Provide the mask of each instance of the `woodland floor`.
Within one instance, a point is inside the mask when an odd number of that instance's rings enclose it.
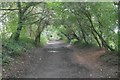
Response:
[[[3,66],[3,77],[5,78],[9,77],[20,78],[108,78],[112,77],[113,78],[117,78],[117,73],[118,69],[117,65],[111,64],[101,60],[100,56],[106,53],[104,49],[96,48],[77,48],[69,45],[61,41],[50,41],[45,47],[41,48],[35,48],[23,55],[15,59],[10,63],[9,67],[5,66]]]

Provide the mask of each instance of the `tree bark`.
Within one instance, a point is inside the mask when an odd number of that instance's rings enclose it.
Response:
[[[36,33],[35,42],[34,42],[36,46],[40,46],[40,42],[41,34],[44,29],[46,25],[46,23],[41,23],[45,17],[43,17],[43,18],[39,20],[38,27]],[[44,25],[41,25],[42,24]]]
[[[60,32],[68,39],[69,43],[71,40],[69,36],[63,32]]]
[[[82,35],[84,40],[87,45],[89,43],[87,42],[84,30],[81,28]]]
[[[16,31],[15,34],[12,35],[13,39],[13,40],[18,41],[20,34],[21,31],[23,26],[22,25],[22,17],[23,15],[21,7],[21,2],[18,2],[18,11],[19,9],[18,14],[18,26]]]
[[[75,33],[74,31],[73,35],[79,42],[80,40],[79,38]]]
[[[119,40],[118,44],[119,48],[119,53],[120,51],[120,0],[118,3],[118,39],[119,37],[118,41]]]
[[[87,42],[85,34],[83,29],[78,18],[77,17],[77,21],[80,27],[82,34],[84,40],[87,45],[89,43]]]
[[[39,3],[32,3],[34,2],[28,3],[28,5],[26,7],[22,8],[21,6],[21,2],[17,2],[17,5],[18,9],[5,9],[6,10],[18,10],[18,26],[16,32],[11,35],[11,38],[16,41],[20,40],[19,39],[20,34],[21,30],[22,30],[24,17],[25,13],[28,9],[30,7]],[[4,9],[3,9],[3,10],[4,10]]]
[[[93,31],[92,32],[92,33],[94,37],[94,38],[97,42],[100,48],[101,46],[101,45],[97,37]]]
[[[37,34],[35,38],[35,44],[36,46],[40,46],[40,42],[41,32],[37,32]]]
[[[104,48],[105,47],[111,50],[112,51],[116,51],[114,49],[110,47],[100,34],[98,33],[94,27],[93,23],[91,19],[91,15],[90,15],[89,11],[87,11],[83,13],[87,16],[87,17],[90,22],[91,26],[91,29],[97,34],[99,38],[102,42],[104,44]],[[87,13],[86,14],[86,12],[87,12]]]

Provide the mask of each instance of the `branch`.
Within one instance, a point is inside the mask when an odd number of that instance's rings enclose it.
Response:
[[[0,9],[1,10],[7,10],[5,11],[9,10],[9,11],[20,10],[18,9]]]
[[[43,3],[41,2],[37,3],[33,2],[31,2],[23,9],[23,13],[25,13],[28,9],[30,7],[36,5],[40,3]]]
[[[32,16],[33,16],[37,14],[41,14],[43,12],[37,12],[39,13],[29,14],[23,17],[23,19],[29,19],[31,15]]]
[[[34,10],[34,5],[29,12],[26,14],[24,15],[29,15],[30,13],[31,11],[32,13],[33,8]]]

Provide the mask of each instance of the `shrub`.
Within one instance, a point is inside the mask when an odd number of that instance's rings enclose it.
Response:
[[[26,39],[22,40],[24,39],[18,41],[10,40],[7,39],[3,39],[2,44],[2,54],[1,55],[3,56],[1,56],[3,64],[7,64],[11,61],[12,57],[19,56],[25,52],[33,47],[33,44],[31,42]]]

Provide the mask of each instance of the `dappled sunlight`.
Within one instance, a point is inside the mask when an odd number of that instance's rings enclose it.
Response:
[[[64,42],[61,41],[56,41],[52,40],[54,41],[50,41],[46,44],[59,44]]]
[[[54,53],[60,52],[55,50],[51,50],[47,52]]]
[[[69,77],[76,78],[88,78],[94,75],[89,73],[93,72],[98,75],[93,77],[106,77],[116,76],[114,72],[117,69],[115,68],[117,64],[113,64],[113,63],[117,62],[107,56],[104,61],[99,61],[99,57],[104,54],[108,51],[112,54],[111,56],[112,58],[114,54],[114,60],[119,53],[118,42],[119,38],[118,37],[118,22],[120,22],[118,18],[119,10],[120,6],[117,2],[113,3],[114,2],[108,3],[110,2],[103,3],[99,2],[95,3],[83,2],[85,3],[79,2],[76,3],[72,2],[22,2],[0,2],[0,36],[2,36],[2,51],[0,54],[0,58],[2,59],[3,71],[4,77],[18,77],[22,74],[22,77],[30,78],[34,77],[41,78],[71,78]],[[107,62],[112,62],[112,66],[115,70],[109,72],[109,68],[106,68],[107,65],[103,62],[107,59]],[[97,70],[102,64],[106,72],[102,74]],[[110,73],[109,75],[105,75],[103,74]],[[23,58],[22,60],[18,58]],[[100,71],[103,72],[103,70]],[[1,78],[1,72],[0,75]],[[100,62],[100,66],[99,63]]]

